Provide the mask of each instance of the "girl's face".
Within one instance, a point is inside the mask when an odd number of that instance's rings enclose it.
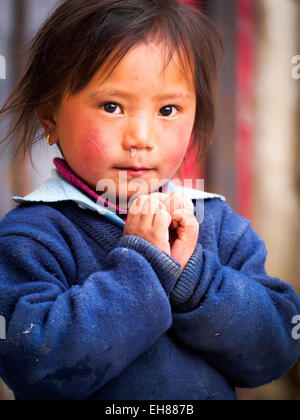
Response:
[[[115,189],[116,197],[123,200],[130,199],[133,195],[148,194],[155,191],[175,175],[182,162],[190,142],[196,111],[196,95],[193,82],[193,76],[189,74],[191,90],[189,88],[185,77],[182,73],[179,58],[176,53],[164,72],[164,48],[162,44],[143,43],[131,50],[119,64],[109,78],[104,80],[108,73],[100,69],[86,87],[77,94],[63,99],[54,116],[55,125],[54,134],[61,147],[65,159],[75,173],[100,195],[106,190],[106,198],[110,196],[112,201]],[[149,169],[140,174],[134,174],[125,170],[132,167]],[[133,147],[135,153],[130,153]],[[106,186],[110,185],[108,192]]]

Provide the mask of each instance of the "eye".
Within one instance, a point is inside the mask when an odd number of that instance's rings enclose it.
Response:
[[[162,108],[161,108],[160,112],[164,115],[163,116],[167,117],[172,116],[176,116],[176,114],[174,115],[172,115],[172,109],[177,110],[175,111],[179,111],[179,108],[173,105],[168,105],[170,106],[166,106]]]
[[[107,102],[99,106],[100,109],[104,109],[106,113],[113,114],[120,114],[115,111],[119,108],[121,111],[121,106],[116,103],[111,102]],[[179,111],[179,108],[173,105],[162,107],[160,111],[164,117],[172,117],[176,116],[176,113],[172,115],[172,111]]]
[[[115,112],[117,108],[121,108],[120,107],[118,104],[114,103],[105,103],[101,105],[100,104],[99,108],[103,108],[105,111],[106,112],[112,114],[116,114],[116,112]]]

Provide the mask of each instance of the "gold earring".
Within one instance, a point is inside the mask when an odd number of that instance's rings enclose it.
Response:
[[[47,142],[49,146],[53,146],[53,144],[50,140],[50,133],[47,137]]]

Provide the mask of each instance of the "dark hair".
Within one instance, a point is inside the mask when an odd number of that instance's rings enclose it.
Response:
[[[11,115],[11,124],[7,135],[0,144],[9,139],[17,143],[16,154],[23,149],[24,154],[29,151],[32,160],[32,145],[44,137],[36,111],[39,105],[50,103],[58,105],[64,94],[74,95],[84,88],[102,65],[112,66],[112,71],[132,47],[152,36],[165,42],[171,60],[173,53],[177,52],[184,68],[183,53],[187,59],[193,75],[197,98],[197,105],[195,123],[193,128],[194,142],[197,152],[197,158],[201,158],[210,142],[214,127],[216,110],[218,54],[222,51],[222,44],[214,24],[209,17],[196,8],[182,3],[178,0],[67,0],[61,4],[45,22],[29,45],[29,55],[24,74],[0,111],[0,119]]]

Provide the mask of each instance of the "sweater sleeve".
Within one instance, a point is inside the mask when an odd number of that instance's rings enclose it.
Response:
[[[167,294],[173,287],[180,274],[180,266],[162,256],[161,257],[169,266],[164,270],[163,285],[151,265],[156,249],[144,248],[142,243],[135,241],[137,249],[144,250],[144,256],[126,245],[126,239],[109,253],[107,269],[93,273],[81,286],[77,285],[69,286],[69,280],[74,274],[74,263],[70,249],[60,253],[60,258],[44,244],[35,239],[21,235],[8,235],[0,237],[0,315],[5,319],[7,327],[6,340],[0,340],[0,375],[17,395],[27,399],[85,399],[117,375],[149,347],[170,328],[172,321],[171,308]]]
[[[292,339],[292,318],[300,313],[300,301],[293,288],[276,278],[269,277],[265,271],[265,262],[267,254],[264,243],[252,228],[250,222],[234,214],[227,204],[222,223],[224,231],[219,233],[218,244],[221,251],[216,253],[198,243],[195,252],[171,294],[173,314],[173,332],[186,344],[197,350],[238,387],[257,387],[277,379],[287,373],[296,362],[300,351],[300,342]]]

